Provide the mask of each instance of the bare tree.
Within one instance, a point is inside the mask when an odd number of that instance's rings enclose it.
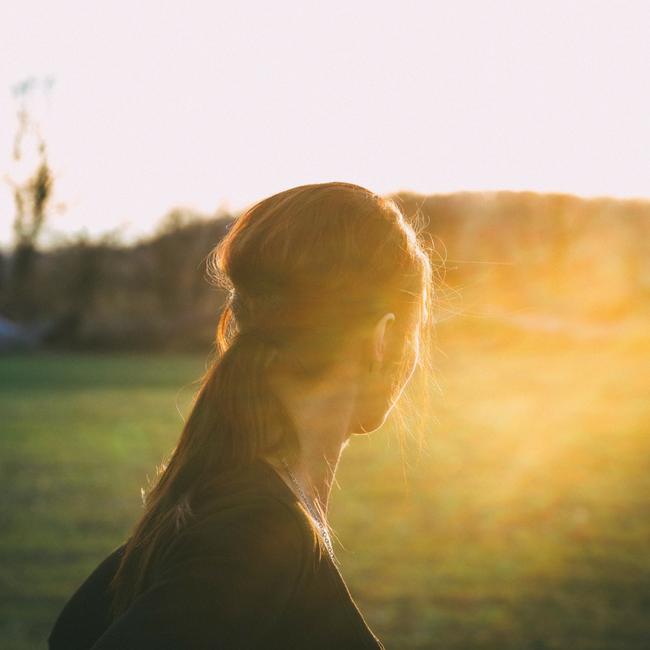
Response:
[[[16,163],[21,162],[26,153],[36,154],[35,171],[25,180],[17,181],[7,177],[7,182],[12,186],[16,213],[14,223],[15,246],[12,258],[8,284],[8,289],[3,310],[7,315],[23,320],[33,319],[36,315],[36,305],[33,288],[34,273],[37,260],[37,242],[47,217],[47,212],[53,189],[53,176],[48,163],[46,145],[38,122],[30,113],[27,100],[37,85],[36,79],[28,79],[13,87],[14,95],[20,103],[17,114],[18,126],[14,140],[13,157]],[[52,86],[52,80],[47,79],[42,83],[46,90]],[[36,151],[25,152],[25,144],[32,144]]]

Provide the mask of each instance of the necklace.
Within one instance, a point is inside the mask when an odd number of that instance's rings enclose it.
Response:
[[[284,468],[298,492],[311,517],[318,529],[324,542],[331,559],[336,563],[336,560],[328,531],[322,519],[318,514],[301,488],[296,478],[290,469],[284,458],[280,458]]]

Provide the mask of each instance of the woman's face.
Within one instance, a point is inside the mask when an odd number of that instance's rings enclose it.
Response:
[[[395,406],[412,375],[418,362],[419,342],[416,331],[405,333],[396,327],[387,332],[384,359],[379,363],[375,363],[366,372],[361,374],[355,410],[356,418],[355,428],[351,433],[359,434],[370,433],[382,426],[391,410]]]

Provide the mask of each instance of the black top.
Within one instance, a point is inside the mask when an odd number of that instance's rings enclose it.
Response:
[[[223,487],[198,518],[174,539],[157,566],[150,586],[117,621],[111,624],[108,615],[110,604],[108,587],[118,567],[123,547],[119,548],[101,563],[65,606],[52,631],[49,641],[50,650],[116,650],[283,649],[317,650],[376,649],[383,647],[369,629],[355,605],[335,565],[320,541],[299,501],[273,469],[265,463],[258,463],[247,470],[236,480]]]

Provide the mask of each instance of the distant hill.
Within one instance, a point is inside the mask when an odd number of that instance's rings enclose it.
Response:
[[[502,306],[551,310],[597,319],[608,319],[647,309],[650,303],[650,201],[603,198],[584,199],[572,195],[501,191],[485,193],[463,192],[445,195],[422,195],[404,191],[394,196],[409,217],[414,218],[418,215],[426,233],[433,237],[437,256],[443,259],[447,268],[446,283],[469,298],[469,303],[493,301]]]

